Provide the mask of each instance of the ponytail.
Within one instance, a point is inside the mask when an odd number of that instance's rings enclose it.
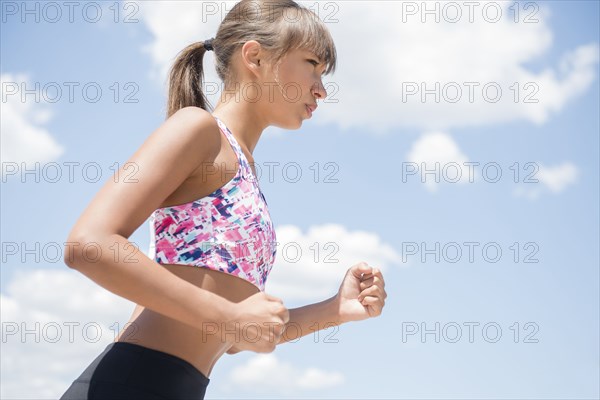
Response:
[[[203,57],[207,50],[204,47],[204,42],[200,41],[187,46],[178,54],[169,74],[169,84],[167,106],[167,119],[179,109],[189,106],[194,106],[202,108],[208,111],[207,107],[209,103],[202,90],[202,84],[204,80],[203,63]]]

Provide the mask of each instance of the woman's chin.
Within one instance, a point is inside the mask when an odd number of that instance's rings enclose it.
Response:
[[[293,121],[288,121],[284,124],[276,125],[280,128],[288,130],[296,130],[302,127],[304,120],[301,118]]]

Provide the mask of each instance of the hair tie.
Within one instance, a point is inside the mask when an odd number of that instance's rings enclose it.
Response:
[[[204,43],[204,47],[206,51],[210,51],[213,50],[213,45],[212,43],[214,38],[211,38],[206,40],[202,43]]]

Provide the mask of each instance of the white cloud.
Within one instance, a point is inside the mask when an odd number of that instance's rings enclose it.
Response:
[[[58,398],[91,361],[111,342],[129,318],[134,308],[135,304],[106,290],[78,272],[66,268],[17,271],[0,298],[3,332],[2,345],[0,398],[23,399]]]
[[[568,186],[576,183],[579,179],[580,171],[575,165],[570,162],[564,162],[558,165],[552,166],[546,166],[539,162],[537,162],[539,169],[533,176],[529,177],[529,180],[536,180],[539,182],[524,182],[513,191],[514,195],[518,197],[525,197],[531,200],[535,200],[544,192],[559,193],[564,191]]]
[[[0,134],[1,140],[0,155],[3,165],[13,162],[18,164],[20,169],[21,163],[25,163],[28,169],[32,168],[31,163],[43,163],[54,161],[64,153],[64,148],[55,139],[47,129],[40,125],[46,124],[52,116],[52,111],[42,108],[35,101],[33,95],[28,94],[23,102],[20,89],[24,88],[29,91],[34,87],[26,75],[20,74],[15,75],[9,74],[0,74],[2,105],[0,115]],[[6,170],[2,167],[2,175],[6,176]]]
[[[433,14],[428,16],[425,23],[421,22],[422,12],[411,16],[406,10],[407,6],[426,6],[431,9],[437,4],[441,11],[447,3],[355,1],[335,3],[335,8],[322,6],[317,3],[300,2],[315,11],[325,21],[335,40],[338,52],[339,68],[334,76],[325,79],[334,86],[329,86],[333,102],[323,103],[319,110],[318,122],[336,124],[342,127],[365,128],[365,132],[375,133],[397,127],[416,127],[422,129],[448,129],[456,127],[477,126],[520,120],[541,124],[588,88],[595,78],[598,61],[598,43],[583,44],[564,54],[557,67],[544,66],[538,73],[525,65],[549,53],[553,40],[553,34],[548,25],[551,5],[541,4],[534,16],[522,9],[518,22],[514,22],[514,1],[477,2],[473,15],[473,22],[469,22],[469,9],[463,5],[459,22],[447,22],[454,15],[441,13],[440,23],[435,22]],[[218,25],[235,2],[162,2],[154,1],[141,4],[142,19],[156,39],[146,47],[154,61],[156,78],[164,84],[168,69],[177,52],[186,45],[215,35]],[[402,94],[411,82],[416,84],[421,94],[420,84],[424,83],[428,89],[454,82],[463,92],[458,102],[452,103],[448,99],[454,95],[451,89],[437,104],[431,94],[423,102],[420,95],[409,95],[404,101]],[[205,59],[206,81],[219,82],[214,71],[213,53],[208,53]],[[489,83],[497,86],[488,87],[488,96],[494,96],[494,87],[500,87],[502,93],[497,103],[484,98],[482,88]],[[495,16],[493,7],[484,15],[485,4],[500,5],[502,18],[496,22],[487,22]],[[469,101],[469,86],[464,82],[475,82],[474,101]],[[525,15],[538,20],[524,23]],[[214,105],[217,96],[208,96]],[[360,21],[362,29],[356,29],[356,21]],[[516,102],[516,87],[520,88]]]
[[[469,169],[467,156],[461,150],[454,140],[446,133],[439,131],[425,133],[414,142],[406,157],[407,163],[406,181],[413,179],[423,183],[426,189],[432,192],[437,192],[441,183],[454,181],[459,184],[467,184],[470,180],[477,183],[482,177],[481,172],[476,168]],[[567,162],[554,166],[547,166],[537,161],[538,170],[532,175],[527,177],[528,181],[538,180],[538,182],[522,182],[513,192],[514,196],[535,199],[545,191],[560,193],[578,180],[579,170],[574,164]],[[429,171],[438,171],[439,178]]]
[[[426,189],[432,192],[436,192],[440,183],[447,182],[455,182],[461,184],[466,184],[469,180],[469,172],[468,168],[465,164],[468,160],[454,141],[449,134],[439,131],[424,133],[413,145],[406,157],[408,163],[414,164],[406,164],[407,171],[414,172],[414,175],[406,175],[406,180],[414,179],[424,183]],[[428,171],[438,171],[438,177]],[[476,177],[472,177],[474,181]]]
[[[345,377],[341,372],[324,370],[320,368],[310,367],[304,369],[296,367],[289,363],[280,360],[272,353],[255,355],[243,365],[233,368],[228,379],[232,385],[258,392],[271,393],[276,392],[288,395],[295,395],[302,391],[326,389],[342,385],[345,381]]]
[[[267,281],[266,288],[268,293],[281,298],[285,301],[321,301],[336,294],[347,271],[352,265],[362,261],[380,269],[384,275],[390,264],[401,265],[401,257],[394,248],[383,242],[377,234],[364,231],[350,231],[338,224],[326,224],[310,227],[305,234],[295,225],[281,225],[276,227],[278,243],[276,261]]]
[[[377,130],[399,125],[428,129],[447,129],[456,127],[485,125],[516,120],[526,120],[540,124],[548,120],[551,111],[559,111],[567,102],[587,88],[593,80],[598,61],[598,43],[580,46],[563,58],[571,62],[561,62],[561,77],[548,65],[538,73],[524,66],[551,50],[552,33],[547,25],[549,11],[541,6],[537,16],[539,23],[514,23],[509,9],[513,2],[492,2],[503,6],[503,19],[495,23],[486,22],[479,13],[475,13],[475,22],[469,23],[465,17],[458,23],[434,22],[431,17],[423,24],[419,16],[407,17],[407,22],[399,23],[403,15],[403,4],[399,2],[380,2],[376,8],[369,2],[350,2],[341,4],[339,23],[330,26],[340,52],[340,73],[332,79],[340,85],[340,103],[323,107],[322,123],[341,121],[348,126],[362,125]],[[497,85],[503,92],[496,104],[484,99],[482,89],[488,82]],[[460,100],[454,104],[448,100],[454,96],[450,89],[445,97],[441,88],[455,81],[462,90]],[[370,21],[378,27],[365,38],[363,31],[344,21]],[[440,85],[440,102],[436,102],[433,95],[427,95],[423,101],[421,83],[429,90],[434,88],[437,81]],[[418,94],[403,99],[402,94],[411,82],[417,84]],[[531,81],[540,89],[532,98],[539,99],[538,103],[525,103],[525,96],[534,92],[535,86],[524,86]],[[477,82],[473,103],[469,101],[469,88],[464,82]],[[520,89],[517,103],[513,86],[516,81]],[[493,96],[492,86],[488,95]],[[481,10],[485,2],[479,2]],[[428,3],[412,2],[419,5]]]

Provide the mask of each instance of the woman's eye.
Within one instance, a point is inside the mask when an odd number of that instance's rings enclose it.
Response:
[[[315,60],[311,59],[308,59],[309,62],[314,63],[313,65],[315,65],[315,66],[319,64],[319,62]]]

